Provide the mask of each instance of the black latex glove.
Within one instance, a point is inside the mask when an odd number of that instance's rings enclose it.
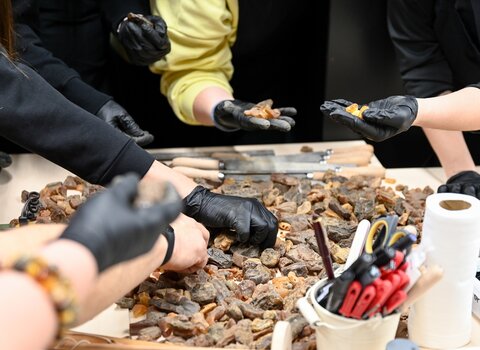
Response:
[[[166,230],[170,222],[178,216],[182,208],[182,201],[172,185],[167,184],[162,202],[146,206],[137,207],[133,205],[137,190],[139,179],[137,175],[130,174],[123,177],[110,188],[100,193],[96,194],[80,207],[71,219],[70,223],[60,238],[73,240],[83,245],[93,253],[100,272],[113,265],[136,257],[149,251],[157,240],[159,235]]]
[[[446,183],[440,186],[437,191],[439,193],[460,193],[473,196],[480,199],[480,174],[474,171],[463,171],[449,178]]]
[[[171,46],[167,33],[167,26],[163,19],[157,16],[149,15],[145,16],[139,15],[134,15],[134,17],[127,17],[118,27],[116,35],[126,52],[129,62],[136,65],[147,65],[152,64],[162,58],[170,52]]]
[[[280,110],[281,114],[279,118],[271,119],[265,119],[247,116],[243,113],[251,108],[256,104],[237,100],[226,100],[219,103],[215,108],[213,114],[215,124],[221,129],[228,131],[232,131],[240,129],[249,131],[260,130],[272,130],[284,132],[290,131],[295,125],[295,120],[291,117],[296,115],[297,113],[296,109],[292,107],[278,108]]]
[[[241,242],[248,242],[258,245],[262,248],[273,247],[275,243],[278,229],[278,222],[275,216],[269,211],[256,199],[216,194],[209,191],[205,188],[201,186],[197,186],[184,200],[185,207],[184,213],[189,216],[208,227],[217,228],[230,228],[235,230],[237,234],[237,239]]]
[[[10,155],[4,152],[1,152],[0,150],[0,170],[9,166],[12,164],[12,160]]]
[[[140,146],[144,146],[151,143],[154,140],[154,136],[147,131],[142,130],[135,121],[124,108],[114,101],[110,99],[106,104],[102,106],[96,115],[108,124],[121,131],[132,139]]]
[[[416,117],[418,110],[418,106],[416,98],[411,96],[392,96],[385,99],[374,101],[368,104],[368,109],[363,112],[363,120],[347,112],[345,108],[351,105],[353,102],[341,99],[330,101],[325,101],[321,107],[321,111],[333,120],[342,124],[350,128],[364,137],[374,141],[383,141],[409,129]]]

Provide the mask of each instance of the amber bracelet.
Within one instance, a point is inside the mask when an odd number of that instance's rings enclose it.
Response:
[[[74,293],[69,280],[62,276],[57,267],[48,264],[43,258],[37,257],[31,257],[22,257],[14,261],[12,265],[12,269],[25,273],[34,279],[48,294],[55,307],[58,319],[58,330],[57,337],[60,338],[65,330],[71,327],[76,319],[77,313],[77,307]]]

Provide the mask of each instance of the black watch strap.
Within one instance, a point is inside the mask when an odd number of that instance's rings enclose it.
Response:
[[[175,242],[175,234],[173,228],[169,225],[166,230],[161,234],[165,236],[165,237],[167,241],[167,250],[163,261],[161,265],[162,266],[166,264],[171,258],[173,253]]]

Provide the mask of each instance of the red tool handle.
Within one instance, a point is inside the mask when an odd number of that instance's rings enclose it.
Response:
[[[386,301],[393,291],[392,282],[388,280],[377,279],[373,284],[376,289],[376,295],[369,308],[366,313],[367,317],[369,318],[373,316],[379,312]]]
[[[397,290],[387,301],[383,309],[383,316],[388,315],[390,314],[404,302],[407,298],[407,293],[403,290]]]
[[[362,319],[362,317],[365,313],[371,304],[374,299],[376,294],[376,290],[374,286],[373,285],[369,285],[365,287],[357,301],[352,311],[351,316],[353,318],[358,319]]]
[[[340,314],[346,317],[350,317],[355,304],[359,297],[361,293],[362,289],[362,285],[357,281],[353,281],[350,285],[348,289],[341,307],[339,311]]]

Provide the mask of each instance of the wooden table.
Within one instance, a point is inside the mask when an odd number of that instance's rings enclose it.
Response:
[[[3,169],[0,173],[0,201],[3,205],[0,214],[0,223],[7,223],[13,218],[18,217],[23,206],[20,199],[21,190],[38,191],[51,182],[63,181],[71,173],[37,155],[31,154],[12,155],[13,163],[9,168]],[[127,310],[119,309],[112,305],[112,306],[92,320],[77,328],[78,331],[116,337],[123,337],[128,334],[129,316]],[[407,185],[411,187],[421,187],[429,186],[434,190],[446,180],[442,168],[404,168],[400,169],[387,169],[385,177],[396,179],[396,183]],[[364,141],[343,141],[339,142],[311,143],[272,145],[250,145],[234,146],[229,148],[239,151],[262,149],[274,149],[277,154],[299,153],[301,147],[307,145],[318,151],[329,148],[363,145]],[[472,343],[460,349],[480,349],[480,322],[474,316]],[[213,147],[209,148],[183,148],[150,150],[154,152],[170,152],[213,151],[226,149],[223,147]],[[381,165],[375,157],[372,161],[373,164]]]

